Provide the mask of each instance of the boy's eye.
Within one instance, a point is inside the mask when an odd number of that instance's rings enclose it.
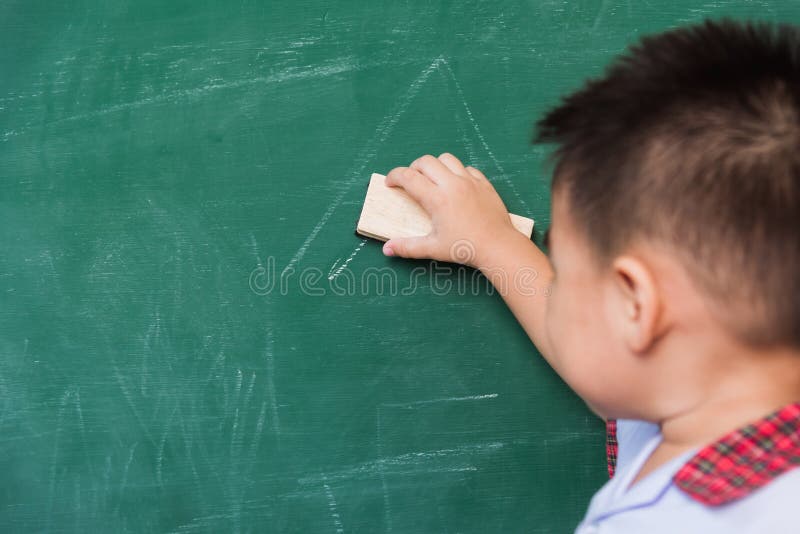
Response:
[[[550,229],[548,228],[545,232],[543,238],[543,245],[549,252],[550,246]]]

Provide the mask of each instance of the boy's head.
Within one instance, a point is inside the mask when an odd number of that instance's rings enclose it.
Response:
[[[646,353],[663,339],[666,329],[711,321],[734,342],[759,350],[781,348],[800,349],[800,101],[800,31],[794,27],[722,21],[676,30],[644,39],[610,66],[602,78],[590,81],[538,122],[535,142],[556,143],[553,200],[552,254],[556,277],[549,313],[554,345],[574,343],[562,352],[581,350],[581,317],[606,331],[586,331],[584,342],[593,344],[588,350],[616,350],[614,338],[632,352]],[[563,257],[574,252],[582,257]],[[571,340],[558,342],[566,334]]]

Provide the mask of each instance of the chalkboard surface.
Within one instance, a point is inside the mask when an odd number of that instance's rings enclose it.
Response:
[[[574,527],[605,476],[603,427],[543,362],[497,293],[471,271],[441,264],[384,257],[377,243],[353,235],[369,176],[428,153],[451,151],[489,175],[511,211],[537,220],[537,234],[548,226],[548,184],[543,149],[528,145],[534,119],[641,34],[720,15],[798,21],[797,2],[731,1],[339,2],[120,1],[3,2],[0,7],[0,530],[4,532],[568,532]]]

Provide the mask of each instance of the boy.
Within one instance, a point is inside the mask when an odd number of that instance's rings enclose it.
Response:
[[[539,121],[535,142],[555,142],[549,258],[512,227],[504,205],[485,175],[448,154],[425,156],[388,174],[386,184],[403,188],[431,214],[434,230],[426,237],[388,240],[383,249],[386,255],[455,261],[450,246],[468,239],[475,253],[463,263],[513,281],[515,272],[533,267],[539,274],[537,292],[513,286],[501,289],[504,299],[547,361],[608,425],[611,480],[593,497],[578,533],[800,532],[796,509],[800,485],[800,431],[800,43],[800,29],[723,21],[677,30],[646,38],[610,66],[602,78],[587,83]]]

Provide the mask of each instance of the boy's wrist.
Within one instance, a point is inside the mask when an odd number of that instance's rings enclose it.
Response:
[[[475,258],[471,266],[483,272],[490,270],[494,270],[510,266],[513,262],[513,258],[520,252],[520,247],[524,247],[526,242],[531,243],[528,238],[512,227],[508,230],[499,234],[490,240],[476,248]]]

